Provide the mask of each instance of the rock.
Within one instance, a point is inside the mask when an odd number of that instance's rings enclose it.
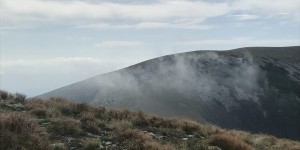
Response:
[[[157,135],[156,138],[160,140],[167,138],[166,137],[161,135]]]
[[[16,109],[25,109],[25,106],[23,104],[19,103],[15,104],[12,106]]]
[[[71,143],[74,139],[75,138],[69,137],[67,137],[68,143]]]
[[[45,122],[45,123],[40,124],[43,125],[44,125],[44,126],[52,123],[48,122]]]
[[[156,135],[154,133],[150,132],[146,133],[150,136],[155,137]]]
[[[76,150],[78,148],[74,147],[71,147],[70,150]]]
[[[112,143],[113,142],[108,141],[104,143],[107,145],[111,145]]]
[[[87,132],[85,132],[88,136],[96,138],[100,138],[102,136],[97,135]]]
[[[191,138],[195,137],[193,136],[195,135],[189,135],[186,137]]]
[[[189,139],[187,138],[182,138],[182,140],[187,141]]]
[[[54,143],[49,145],[51,149],[65,149],[65,144],[63,143]]]

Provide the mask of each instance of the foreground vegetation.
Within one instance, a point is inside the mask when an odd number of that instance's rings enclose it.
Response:
[[[164,118],[152,115],[148,115],[138,111],[139,112],[124,110],[108,109],[98,106],[93,106],[83,103],[76,103],[60,98],[52,98],[48,100],[43,100],[35,98],[27,99],[21,94],[11,94],[0,90],[0,150],[15,149],[15,150],[24,149],[36,150],[39,149],[50,149],[57,150],[72,149],[98,150],[96,149],[147,150],[171,150],[175,149],[190,150],[250,150],[254,149],[289,150],[300,150],[300,142],[283,139],[278,139],[272,136],[253,134],[241,131],[222,129],[213,125],[201,124],[191,120],[187,120],[171,118]]]

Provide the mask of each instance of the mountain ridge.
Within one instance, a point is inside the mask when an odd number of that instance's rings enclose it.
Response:
[[[226,128],[234,128],[257,132],[272,134],[282,137],[294,139],[299,139],[300,113],[300,85],[300,46],[294,46],[292,47],[249,47],[236,49],[225,51],[195,51],[164,56],[152,59],[112,72],[100,75],[69,85],[39,96],[43,98],[51,97],[55,96],[78,100],[86,100],[85,102],[98,104],[113,108],[126,108],[136,110],[141,110],[160,115],[186,117],[202,121],[219,125]]]

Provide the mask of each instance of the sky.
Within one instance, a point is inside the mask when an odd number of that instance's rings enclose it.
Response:
[[[300,46],[300,0],[0,0],[0,89],[12,92],[20,92],[30,96],[35,96],[55,89],[93,76],[123,68],[146,60],[165,55],[196,50],[227,50],[241,47],[258,46]]]

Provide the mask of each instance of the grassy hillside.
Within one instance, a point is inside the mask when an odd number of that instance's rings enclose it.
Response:
[[[137,112],[125,110],[107,109],[97,106],[93,106],[83,103],[76,103],[60,98],[50,98],[49,100],[33,99],[25,99],[25,96],[21,94],[11,94],[1,90],[0,95],[0,150],[15,149],[29,149],[33,150],[38,149],[53,149],[57,150],[68,149],[78,149],[93,150],[100,149],[141,150],[145,149],[150,150],[169,150],[176,149],[191,150],[195,149],[212,150],[250,150],[254,149],[291,150],[300,150],[300,142],[283,139],[278,139],[272,136],[256,134],[251,134],[243,131],[231,130],[227,130],[211,125],[203,124],[190,120],[166,118],[145,114],[139,111]]]

